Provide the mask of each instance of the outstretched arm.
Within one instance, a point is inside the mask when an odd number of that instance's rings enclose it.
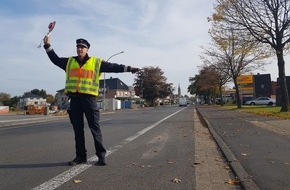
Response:
[[[115,73],[128,72],[135,73],[139,71],[139,69],[134,67],[122,65],[123,64],[111,63],[106,61],[102,61],[102,62],[100,70],[101,72],[112,73],[112,72]]]

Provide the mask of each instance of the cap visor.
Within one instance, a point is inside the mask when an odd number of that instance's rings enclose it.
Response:
[[[83,47],[88,48],[85,44],[77,44],[76,47]]]

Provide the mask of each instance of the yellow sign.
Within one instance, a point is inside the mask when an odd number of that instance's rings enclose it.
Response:
[[[250,87],[246,88],[239,88],[241,92],[242,91],[253,91],[253,87]]]
[[[242,75],[237,78],[237,82],[238,84],[253,83],[253,75]]]

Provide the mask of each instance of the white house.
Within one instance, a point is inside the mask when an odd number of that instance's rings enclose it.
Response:
[[[24,109],[25,107],[29,105],[42,106],[47,106],[47,104],[46,99],[44,99],[36,95],[31,93],[31,94],[26,95],[20,98],[20,100],[18,106],[20,109]]]

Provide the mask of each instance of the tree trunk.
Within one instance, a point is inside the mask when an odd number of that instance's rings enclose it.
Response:
[[[221,101],[221,106],[224,106],[224,103],[222,91],[222,85],[219,85],[219,90]]]
[[[241,101],[240,97],[239,90],[237,82],[237,78],[235,78],[234,81],[235,88],[236,92],[237,106],[238,109],[241,109],[242,105],[241,107]]]
[[[283,55],[283,50],[277,50],[278,67],[279,71],[279,84],[281,91],[281,107],[282,105],[280,112],[288,112],[289,110],[289,100],[287,87],[285,73],[285,63]]]

